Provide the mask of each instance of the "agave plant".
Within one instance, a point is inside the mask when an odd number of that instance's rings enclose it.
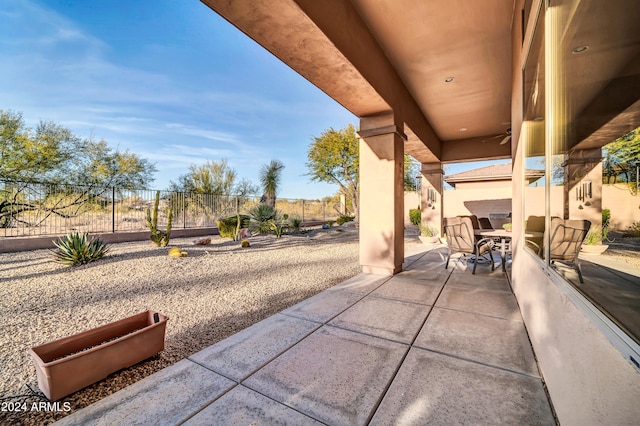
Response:
[[[271,232],[271,223],[276,217],[276,210],[267,204],[260,203],[251,209],[249,213],[251,219],[250,223],[250,227],[253,232],[260,233],[267,233]]]
[[[53,242],[58,250],[52,250],[55,261],[72,266],[77,266],[101,259],[108,251],[108,246],[101,240],[97,238],[90,241],[87,233],[71,233]]]

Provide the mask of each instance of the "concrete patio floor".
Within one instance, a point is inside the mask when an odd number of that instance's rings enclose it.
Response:
[[[281,312],[61,420],[58,424],[155,424],[159,425],[316,424],[347,425],[384,424],[556,424],[519,310],[506,275],[499,266],[492,273],[488,265],[479,265],[474,277],[463,259],[453,263],[445,271],[446,247],[422,245],[412,249],[405,260],[404,272],[392,277],[361,274]]]

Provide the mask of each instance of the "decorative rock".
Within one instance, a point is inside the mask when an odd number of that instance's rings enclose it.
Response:
[[[194,240],[193,243],[195,245],[209,245],[211,242],[211,238],[200,238],[202,239]]]
[[[240,233],[239,237],[242,239],[244,239],[250,237],[251,237],[251,233],[250,229],[246,228],[242,228],[241,230],[240,228]]]

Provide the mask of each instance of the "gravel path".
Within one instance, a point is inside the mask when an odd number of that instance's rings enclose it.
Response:
[[[294,304],[359,273],[357,229],[316,230],[302,235],[287,235],[278,240],[272,236],[251,237],[251,248],[241,249],[238,243],[214,236],[209,246],[194,246],[191,239],[172,239],[170,246],[180,246],[189,256],[177,259],[167,256],[167,249],[159,249],[146,242],[113,244],[108,255],[100,261],[77,267],[67,267],[53,262],[49,250],[0,254],[0,397],[27,393],[27,385],[38,391],[34,368],[27,352],[29,348],[150,309],[163,313],[170,318],[167,326],[166,347],[162,353],[142,363],[114,374],[102,381],[63,399],[74,411],[90,404]],[[63,417],[65,413],[47,412],[10,413],[0,410],[0,424],[46,424]],[[0,402],[27,402],[28,406],[40,399],[33,397],[4,399]]]

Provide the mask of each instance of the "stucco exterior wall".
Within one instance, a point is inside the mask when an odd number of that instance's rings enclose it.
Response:
[[[603,185],[602,189],[603,195],[602,207],[610,209],[611,213],[611,217],[610,228],[618,230],[625,230],[635,221],[640,221],[640,194],[633,195],[627,186],[621,185]]]
[[[537,196],[536,192],[543,188],[524,188],[519,184],[523,178],[522,156],[518,153],[514,154],[513,192],[514,240],[511,282],[538,361],[538,365],[544,379],[560,424],[565,425],[624,424],[637,424],[640,413],[640,374],[574,302],[563,287],[553,281],[544,270],[544,264],[522,248],[523,194],[527,197]]]
[[[474,189],[466,189],[446,190],[444,193],[444,208],[446,217],[474,214],[479,217],[489,217],[491,213],[506,214],[511,213],[512,208],[511,203],[512,193],[511,188],[507,187],[484,189],[480,188]]]

